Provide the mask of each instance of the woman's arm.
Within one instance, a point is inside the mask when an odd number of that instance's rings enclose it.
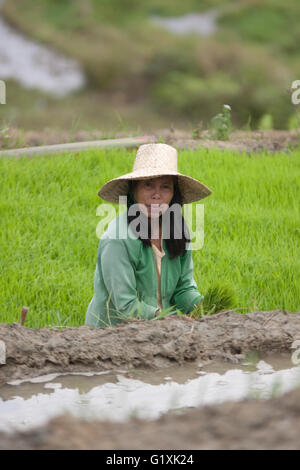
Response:
[[[97,257],[98,269],[101,270],[105,286],[118,314],[124,319],[132,317],[143,319],[149,319],[154,318],[157,308],[138,299],[136,284],[136,279],[134,269],[129,258],[127,249],[122,239],[105,239],[100,241]]]
[[[196,283],[193,276],[193,267],[192,250],[187,250],[181,258],[181,274],[179,279],[175,290],[171,300],[174,305],[180,310],[184,313],[190,313],[205,297],[199,293]]]

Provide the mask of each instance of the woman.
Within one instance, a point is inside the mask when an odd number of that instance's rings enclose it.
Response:
[[[180,174],[177,170],[177,150],[166,144],[158,143],[141,145],[138,150],[132,172],[109,181],[99,190],[98,195],[107,201],[119,203],[119,196],[127,196],[127,211],[112,221],[101,238],[99,243],[94,281],[94,295],[88,307],[86,315],[86,324],[95,327],[114,325],[130,318],[151,319],[160,314],[162,309],[176,312],[178,308],[183,314],[188,314],[205,298],[199,292],[193,277],[193,268],[192,253],[188,231],[182,216],[181,208],[183,204],[200,200],[212,192],[203,184],[193,178]]]

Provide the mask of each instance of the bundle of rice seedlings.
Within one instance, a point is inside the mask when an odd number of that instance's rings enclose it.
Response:
[[[205,315],[209,315],[217,313],[223,310],[230,309],[236,304],[236,293],[232,286],[228,284],[222,282],[218,282],[213,285],[209,287],[206,293],[202,302],[192,311],[191,316],[194,318],[200,317]]]

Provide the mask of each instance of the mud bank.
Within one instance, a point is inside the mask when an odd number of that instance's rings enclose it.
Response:
[[[110,328],[91,329],[85,326],[61,330],[51,329],[40,329],[34,330],[15,324],[0,324],[0,339],[6,344],[6,364],[0,365],[0,386],[10,380],[37,376],[52,372],[80,372],[113,370],[118,367],[129,369],[134,368],[161,370],[176,364],[187,365],[196,361],[206,363],[216,360],[239,364],[249,352],[255,351],[267,355],[290,352],[292,343],[300,337],[300,314],[277,309],[273,311],[255,312],[242,315],[233,311],[226,311],[188,323],[179,318],[171,318],[155,321],[136,321]],[[230,402],[193,409],[180,414],[168,413],[157,420],[146,420],[132,419],[125,423],[87,421],[64,415],[32,430],[12,434],[0,433],[0,449],[299,449],[300,415],[300,387],[279,397],[268,400],[246,400],[238,403]]]
[[[182,415],[165,415],[156,421],[145,421],[134,419],[126,423],[96,422],[88,422],[76,419],[69,416],[62,416],[51,421],[46,425],[27,432],[19,432],[13,435],[0,434],[0,449],[32,449],[36,450],[53,449],[167,449],[299,449],[300,415],[300,389],[298,388],[280,397],[268,400],[254,400],[237,403],[230,402],[189,411]]]
[[[10,380],[37,376],[55,372],[74,372],[103,371],[121,368],[161,369],[177,364],[191,363],[197,361],[222,360],[238,364],[248,352],[256,351],[264,353],[285,352],[291,351],[292,342],[300,338],[300,315],[278,309],[273,311],[256,312],[245,314],[240,314],[233,311],[224,311],[215,315],[188,322],[179,317],[168,318],[155,321],[135,321],[108,328],[93,329],[87,326],[62,329],[30,329],[15,323],[0,325],[0,340],[4,341],[6,348],[6,364],[0,366],[0,386]]]

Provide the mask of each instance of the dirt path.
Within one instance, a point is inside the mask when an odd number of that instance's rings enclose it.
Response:
[[[191,322],[186,322],[179,318],[172,318],[156,321],[136,321],[110,328],[91,329],[85,326],[60,330],[41,329],[33,330],[16,324],[0,325],[0,339],[6,343],[6,364],[0,366],[0,386],[10,380],[36,376],[55,372],[104,371],[120,367],[125,368],[162,369],[172,365],[219,359],[233,363],[240,362],[248,352],[255,351],[263,353],[290,352],[293,341],[300,338],[300,314],[279,310],[268,312],[254,312],[243,315],[232,311],[227,311]],[[16,448],[51,449],[57,448],[138,449],[252,448],[299,448],[300,414],[300,388],[268,402],[257,400],[206,407],[178,416],[166,415],[157,421],[132,420],[123,424],[93,422],[87,423],[68,417],[61,417],[52,421],[41,429],[17,434],[13,436],[0,434],[0,449]]]
[[[203,131],[199,134],[199,138],[194,138],[187,132],[174,129],[173,131],[168,129],[155,133],[155,135],[161,135],[165,142],[179,149],[184,149],[189,148],[196,149],[201,147],[210,148],[228,149],[243,153],[244,152],[248,153],[264,151],[272,152],[287,151],[300,144],[300,136],[299,131],[286,131],[282,130],[260,131],[236,131],[231,134],[228,141],[213,140],[208,139],[209,131]]]
[[[182,130],[170,128],[171,129],[158,129],[154,131],[144,130],[143,133],[154,135],[158,140],[174,146],[179,149],[184,149],[188,148],[195,149],[202,147],[209,148],[231,149],[240,152],[256,152],[264,150],[271,152],[288,151],[292,148],[300,144],[300,130],[287,131],[283,130],[259,131],[236,131],[231,134],[229,141],[208,140],[208,131],[201,131],[198,138],[193,138],[193,131]],[[99,140],[108,137],[98,130],[88,131],[79,130],[70,135],[70,132],[47,129],[43,131],[30,131],[24,132],[19,129],[10,128],[4,132],[0,132],[0,149],[11,149],[15,148],[68,143],[71,142],[81,142],[95,140]],[[116,138],[129,137],[129,132],[118,132],[113,136],[109,136],[109,138]]]

